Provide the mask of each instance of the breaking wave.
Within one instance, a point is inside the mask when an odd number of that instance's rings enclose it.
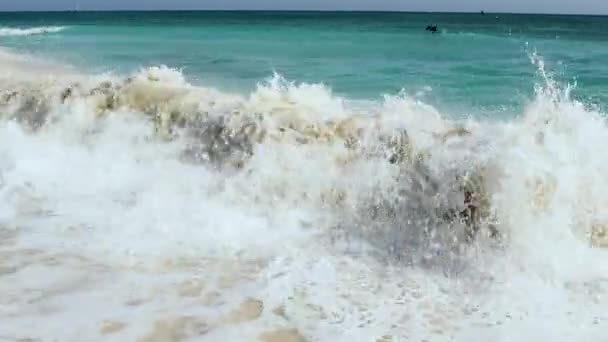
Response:
[[[118,116],[134,117],[149,124],[153,139],[178,143],[180,151],[176,156],[183,162],[205,165],[214,169],[244,172],[273,166],[256,164],[257,151],[290,149],[313,152],[311,163],[322,163],[335,174],[325,176],[324,186],[300,187],[296,184],[284,184],[275,190],[288,197],[308,197],[310,204],[326,204],[338,207],[340,225],[352,232],[355,227],[373,231],[371,240],[385,235],[392,251],[399,253],[422,242],[443,249],[448,241],[464,241],[485,225],[491,235],[513,233],[512,221],[525,217],[533,221],[547,214],[560,197],[569,198],[566,208],[570,213],[560,234],[571,234],[588,243],[601,245],[608,242],[592,240],[593,227],[608,225],[598,208],[608,197],[593,191],[600,179],[590,185],[586,176],[603,168],[589,169],[577,159],[587,156],[594,165],[604,159],[594,145],[608,135],[601,113],[590,111],[569,97],[569,86],[562,90],[545,72],[542,59],[535,55],[531,59],[538,67],[543,83],[536,88],[537,96],[520,119],[506,123],[459,122],[450,120],[433,108],[405,95],[389,96],[374,104],[358,104],[335,96],[323,85],[290,83],[277,74],[247,96],[223,93],[216,90],[190,85],[179,71],[164,66],[142,69],[129,77],[68,75],[44,80],[5,78],[1,80],[2,94],[0,101],[2,117],[34,132],[75,129],[79,121],[77,134],[87,136],[101,124]],[[505,187],[504,182],[515,182],[520,188],[519,199],[504,203],[515,183]],[[474,215],[465,213],[471,201],[476,202]],[[558,164],[577,175],[559,174]],[[289,156],[281,156],[275,163],[290,163]],[[431,237],[442,239],[442,243],[433,245]],[[356,186],[345,181],[349,177],[358,182]],[[511,209],[519,207],[516,217]]]
[[[129,76],[76,74],[52,69],[44,79],[29,74],[33,61],[4,64],[12,69],[27,66],[24,71],[0,74],[0,161],[1,197],[6,205],[0,211],[0,224],[40,224],[34,243],[49,247],[61,240],[60,246],[111,259],[142,263],[169,258],[228,255],[251,259],[276,256],[288,250],[301,266],[323,256],[353,255],[402,268],[412,267],[451,278],[493,279],[502,292],[487,303],[506,298],[526,307],[531,299],[521,295],[527,291],[542,291],[537,278],[563,283],[596,280],[608,274],[608,211],[608,150],[602,147],[608,139],[608,130],[603,114],[569,98],[569,89],[551,81],[539,56],[530,58],[540,71],[536,95],[519,117],[507,122],[457,121],[406,95],[386,96],[375,102],[361,103],[334,96],[329,88],[319,84],[295,84],[275,75],[249,94],[231,94],[189,84],[181,72],[164,66],[142,69]],[[312,284],[308,291],[333,298],[349,287],[322,288]],[[585,311],[576,304],[562,302],[565,311]],[[300,278],[298,265],[281,271]],[[337,270],[329,277],[338,282],[348,275]],[[512,308],[488,306],[494,313]],[[364,305],[374,306],[381,293]],[[401,308],[385,304],[387,312]],[[64,233],[74,241],[66,246]],[[562,333],[574,325],[562,324]],[[320,285],[329,279],[324,272]],[[437,303],[444,294],[437,291]]]
[[[53,33],[57,33],[63,31],[68,27],[60,26],[41,26],[43,27],[20,28],[0,27],[0,37],[19,36],[27,36],[44,34]]]

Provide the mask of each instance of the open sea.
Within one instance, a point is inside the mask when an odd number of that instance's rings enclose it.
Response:
[[[333,12],[0,12],[0,341],[373,341],[608,341],[608,64],[608,17],[549,15]],[[424,29],[437,24],[436,33]]]

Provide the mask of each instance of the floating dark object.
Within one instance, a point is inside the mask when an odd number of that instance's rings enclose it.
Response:
[[[485,13],[482,9],[481,14],[481,15],[485,15]]]
[[[433,33],[437,32],[437,25],[430,25],[426,27],[426,30],[429,31],[433,32]]]

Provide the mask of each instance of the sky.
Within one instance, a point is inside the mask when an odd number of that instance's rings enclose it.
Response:
[[[411,11],[462,11],[477,12],[481,10],[492,12],[556,13],[585,14],[608,14],[608,0],[0,0],[0,11],[43,10],[68,10],[77,8],[81,10],[128,10],[191,9],[260,10],[368,10]]]

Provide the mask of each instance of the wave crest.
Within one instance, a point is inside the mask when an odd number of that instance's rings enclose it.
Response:
[[[605,181],[601,172],[608,172],[607,158],[594,152],[598,143],[608,140],[608,130],[600,113],[589,111],[557,88],[540,63],[539,68],[546,84],[538,87],[537,96],[520,118],[507,123],[455,122],[433,108],[402,94],[374,102],[360,103],[337,97],[324,85],[289,82],[277,74],[248,95],[226,94],[215,89],[191,85],[181,72],[164,66],[143,69],[126,78],[107,75],[61,77],[50,79],[0,77],[0,112],[3,117],[17,121],[34,132],[77,129],[83,136],[99,129],[99,123],[118,117],[134,117],[151,125],[154,138],[171,142],[178,146],[180,161],[206,165],[219,172],[229,171],[243,182],[239,198],[248,204],[252,201],[270,206],[307,207],[329,214],[332,226],[346,238],[364,240],[383,254],[414,264],[438,267],[449,274],[462,270],[468,259],[468,253],[478,247],[488,251],[506,245],[536,256],[544,251],[535,247],[547,238],[567,246],[602,246],[608,219],[602,216],[598,203],[608,204],[608,197],[598,190]],[[557,270],[564,257],[544,255],[539,258]],[[572,157],[581,151],[595,156],[587,165]],[[305,176],[306,171],[318,175],[314,181]],[[563,219],[560,224],[552,219],[558,216]]]
[[[0,37],[23,36],[39,35],[41,34],[58,33],[68,28],[64,26],[41,26],[43,27],[20,28],[0,27]]]

